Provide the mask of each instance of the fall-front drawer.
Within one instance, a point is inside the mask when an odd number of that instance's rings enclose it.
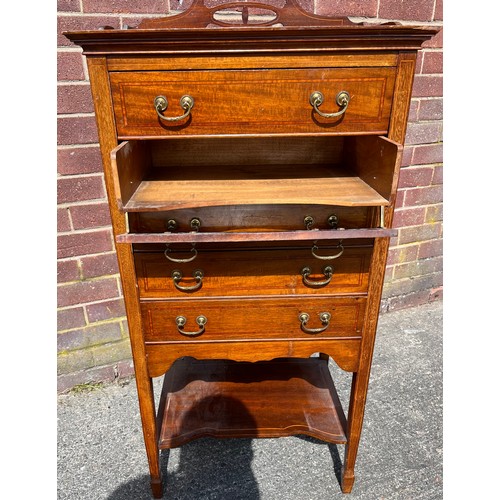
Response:
[[[366,132],[383,134],[387,132],[396,72],[394,67],[366,67],[360,68],[332,68],[180,71],[150,72],[110,72],[110,79],[117,130],[120,137],[240,134],[362,133]]]
[[[173,262],[169,259],[179,259],[186,256],[191,257],[191,253],[135,253],[135,259],[140,297],[145,298],[237,296],[333,294],[359,294],[367,292],[369,268],[372,246],[334,245],[330,247],[322,244],[321,249],[315,249],[311,243],[311,248],[222,251],[199,251],[192,262],[185,263]]]
[[[276,299],[232,299],[187,301],[145,301],[141,303],[141,308],[145,332],[145,341],[150,342],[187,341],[185,339],[209,341],[220,341],[250,339],[285,339],[355,337],[361,336],[362,325],[366,303],[366,297],[348,298],[291,298]]]

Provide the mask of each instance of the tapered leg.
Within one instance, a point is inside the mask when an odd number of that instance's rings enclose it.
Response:
[[[138,376],[136,375],[137,386],[144,439],[150,473],[151,487],[154,498],[163,498],[163,486],[161,474],[157,432],[156,418],[152,380],[151,378]]]
[[[345,447],[345,454],[341,477],[341,486],[343,493],[350,493],[353,487],[355,477],[354,470],[363,422],[364,410],[367,392],[368,384],[367,376],[364,377],[358,372],[353,373],[347,425],[348,429],[347,435],[348,441]]]

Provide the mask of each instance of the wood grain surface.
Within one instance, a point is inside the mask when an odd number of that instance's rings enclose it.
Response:
[[[279,437],[300,434],[304,434],[330,442],[342,444],[346,442],[346,420],[326,362],[320,359],[283,359],[253,363],[235,362],[224,360],[196,360],[192,358],[184,358],[176,362],[164,380],[160,404],[161,425],[159,443],[160,449],[176,447],[196,438],[207,436],[219,438],[240,437]],[[262,405],[259,398],[262,392],[272,396],[273,405]]]

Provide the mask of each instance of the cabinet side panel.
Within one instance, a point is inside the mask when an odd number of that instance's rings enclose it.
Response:
[[[343,469],[343,492],[350,491],[354,477],[354,469],[362,428],[376,332],[377,326],[388,251],[390,238],[376,238],[374,246],[371,264],[367,306],[363,328],[363,332],[358,370],[353,376],[348,418],[348,443],[345,449],[345,457]],[[398,144],[403,144],[405,138],[415,66],[416,51],[401,53],[399,58],[389,128],[388,138]],[[385,227],[391,227],[396,196],[396,187],[398,183],[401,153],[395,166],[390,204],[385,211]]]
[[[393,103],[389,127],[388,138],[404,146],[407,127],[407,122],[409,113],[415,69],[415,65],[417,54],[413,51],[411,52],[402,52],[400,55],[397,72],[393,99]],[[394,172],[394,188],[391,196],[390,203],[385,212],[385,227],[392,227],[393,216],[399,178],[400,166],[400,161]]]
[[[146,354],[144,346],[137,288],[132,249],[131,244],[116,244],[116,249],[122,283],[128,322],[139,400],[145,444],[149,463],[152,480],[160,479],[159,459],[154,398],[151,381],[147,371]],[[117,194],[113,183],[111,163],[111,151],[118,145],[111,99],[111,94],[106,59],[101,57],[88,57],[87,62],[96,116],[106,186],[112,220],[113,232],[115,236],[126,231],[126,224],[125,215],[118,212],[118,206],[115,202]]]

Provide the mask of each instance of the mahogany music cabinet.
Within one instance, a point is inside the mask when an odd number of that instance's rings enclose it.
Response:
[[[283,0],[274,3],[238,2],[215,6],[196,0],[189,9],[175,16],[145,20],[136,28],[65,32],[66,37],[82,47],[87,60],[132,347],[142,423],[154,497],[163,496],[158,450],[180,446],[197,437],[275,437],[304,434],[345,446],[341,485],[343,493],[352,491],[389,242],[396,233],[391,227],[417,51],[437,30],[432,27],[413,27],[396,24],[354,24],[347,19],[322,18],[303,11],[295,0]],[[330,358],[343,370],[353,373],[350,401],[346,417],[327,366]],[[160,402],[155,406],[151,378],[165,374]]]

